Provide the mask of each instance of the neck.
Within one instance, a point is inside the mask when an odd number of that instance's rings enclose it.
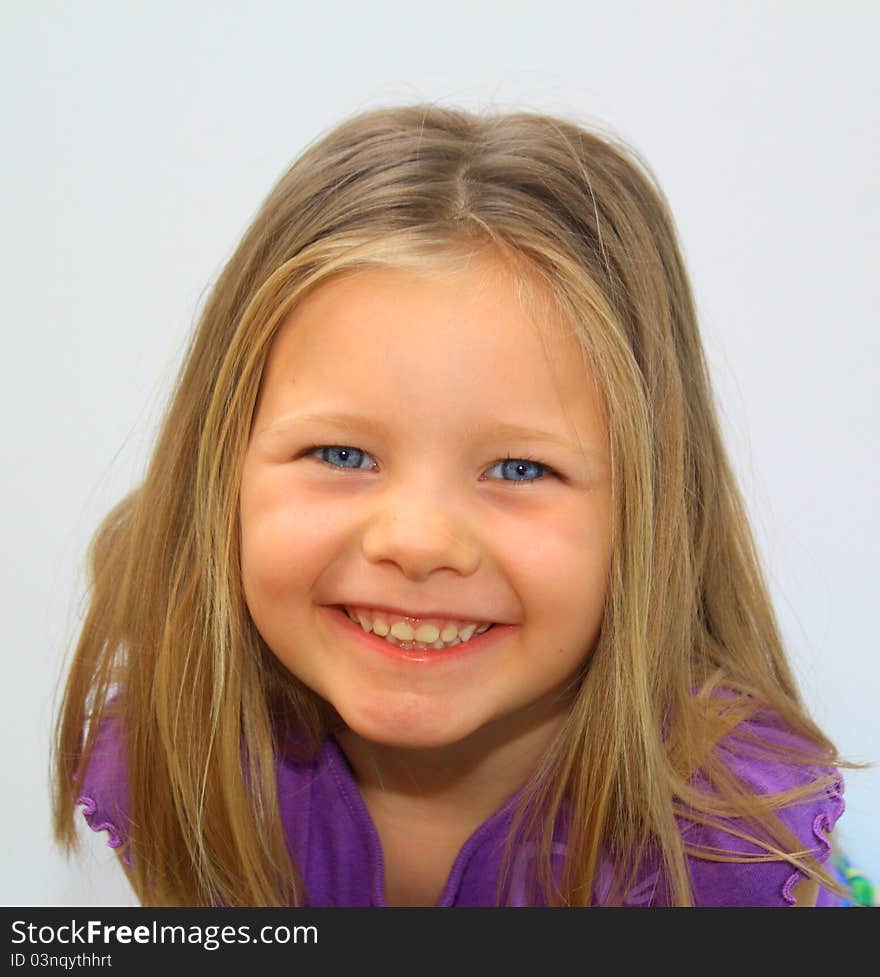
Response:
[[[389,905],[436,906],[456,856],[469,836],[521,787],[537,767],[566,720],[557,703],[551,709],[531,708],[518,717],[506,717],[503,722],[491,723],[456,743],[430,748],[410,748],[370,742],[349,729],[335,735],[348,760],[383,848],[385,896]]]
[[[347,759],[369,808],[393,806],[397,809],[423,812],[442,817],[445,813],[456,820],[464,820],[475,825],[484,820],[520,788],[535,770],[564,723],[565,716],[554,712],[545,716],[524,714],[520,722],[511,727],[510,719],[483,727],[464,740],[438,747],[412,748],[370,742],[348,728],[335,735]]]

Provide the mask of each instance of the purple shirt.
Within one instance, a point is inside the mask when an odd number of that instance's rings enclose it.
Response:
[[[309,906],[385,906],[383,857],[379,837],[346,759],[334,738],[327,738],[312,760],[296,762],[282,756],[275,760],[280,808],[289,850],[305,881]],[[790,891],[802,876],[783,860],[756,862],[719,862],[688,856],[695,906],[787,906],[795,901]],[[514,795],[474,831],[458,853],[437,906],[494,906],[505,845],[517,799]],[[95,831],[106,830],[111,848],[125,845],[127,787],[117,728],[109,722],[102,730],[78,799],[87,822]],[[827,862],[831,849],[829,835],[844,808],[842,779],[835,773],[835,782],[820,795],[777,811],[783,822],[820,862]],[[755,757],[737,748],[736,731],[719,746],[729,767],[760,794],[775,793],[811,782],[829,770]],[[760,853],[761,849],[730,834],[678,819],[686,843],[715,846],[727,851]],[[526,844],[518,847],[503,904],[525,906],[525,881],[533,851]],[[664,905],[665,894],[657,872],[647,867],[627,896],[626,905]],[[745,722],[738,728],[761,736],[763,741],[797,743],[793,736],[766,717]],[[593,903],[601,906],[608,889],[608,872],[599,870]],[[838,898],[822,889],[817,904],[821,906],[840,906]],[[554,859],[565,854],[564,839],[554,846]]]

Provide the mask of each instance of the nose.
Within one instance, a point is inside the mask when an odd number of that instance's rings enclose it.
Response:
[[[396,494],[370,519],[362,538],[362,551],[369,563],[378,564],[388,562],[395,564],[404,575],[416,582],[426,581],[432,573],[441,569],[447,569],[463,576],[469,576],[477,570],[480,562],[480,550],[476,541],[467,529],[466,520],[456,517],[443,507],[442,501],[434,497],[422,497],[417,500],[405,500]]]

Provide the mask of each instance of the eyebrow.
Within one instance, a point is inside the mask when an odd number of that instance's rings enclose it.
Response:
[[[375,436],[386,436],[388,429],[384,423],[366,415],[338,412],[312,412],[301,414],[283,416],[257,432],[257,436],[272,439],[285,435],[291,428],[310,423],[318,423],[342,429],[359,429]],[[600,452],[583,446],[557,434],[497,420],[493,422],[490,419],[480,431],[484,436],[538,443],[552,444],[579,453],[600,456]]]

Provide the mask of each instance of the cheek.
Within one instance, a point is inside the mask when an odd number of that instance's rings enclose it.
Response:
[[[268,647],[286,668],[302,678],[303,661],[298,638],[307,626],[316,581],[325,563],[323,559],[323,545],[326,541],[325,533],[316,529],[313,523],[297,518],[288,512],[242,520],[241,570],[244,599],[254,625]]]
[[[594,647],[602,625],[610,571],[610,535],[609,510],[601,499],[591,498],[588,505],[582,501],[569,507],[561,506],[545,514],[509,553],[510,559],[516,561],[517,587],[522,598],[524,619],[531,623],[529,649],[558,680],[565,679],[586,660]]]
[[[240,509],[242,578],[246,598],[253,615],[255,607],[284,598],[289,601],[307,594],[318,575],[331,559],[341,534],[341,520],[331,518],[327,512],[302,503],[289,495],[285,497],[261,497],[243,491]]]
[[[610,568],[610,511],[604,496],[591,496],[541,511],[540,517],[512,527],[503,543],[506,564],[516,576],[525,599],[533,604],[532,610],[557,617],[560,623],[595,618],[604,606]]]

